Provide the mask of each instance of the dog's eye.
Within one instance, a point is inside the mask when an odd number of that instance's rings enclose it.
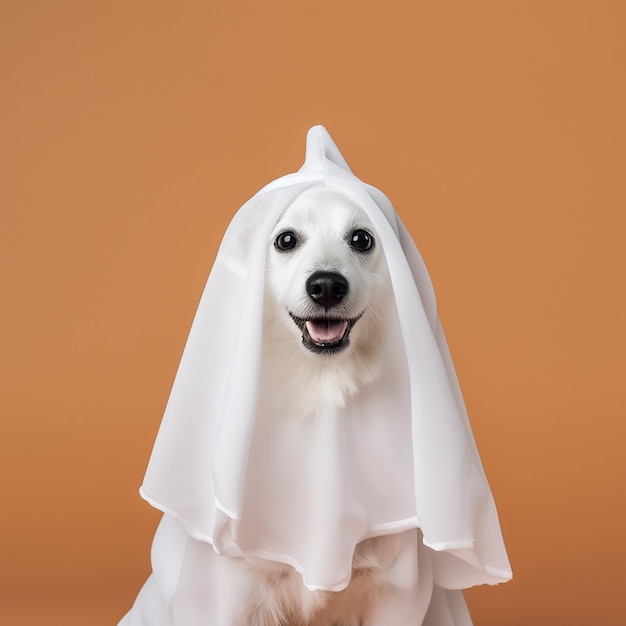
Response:
[[[285,231],[277,236],[274,243],[275,247],[280,251],[288,251],[293,249],[297,245],[298,241],[296,236],[294,232],[290,231]]]
[[[374,245],[374,239],[372,235],[367,231],[362,229],[356,229],[352,234],[350,241],[350,245],[356,250],[360,252],[364,252],[368,251],[372,249]]]

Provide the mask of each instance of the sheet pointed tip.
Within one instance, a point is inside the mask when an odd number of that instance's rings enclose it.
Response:
[[[327,130],[323,125],[315,125],[310,128],[307,134],[306,145],[305,162],[300,171],[314,171],[335,172],[339,169],[345,172],[352,174],[351,170],[343,156]]]

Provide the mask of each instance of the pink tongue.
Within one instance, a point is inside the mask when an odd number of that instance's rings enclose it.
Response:
[[[347,327],[348,322],[344,320],[342,321],[306,321],[306,327],[312,340],[317,343],[333,343],[339,341],[343,336]]]

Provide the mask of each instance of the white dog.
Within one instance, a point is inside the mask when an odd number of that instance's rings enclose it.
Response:
[[[373,228],[363,210],[338,192],[328,188],[315,188],[300,195],[284,212],[274,230],[269,244],[265,298],[264,338],[266,342],[264,372],[280,381],[286,402],[302,404],[306,411],[319,404],[344,405],[346,400],[375,379],[379,373],[381,349],[392,300],[389,277],[384,255]]]
[[[342,405],[376,378],[380,370],[380,357],[392,301],[387,266],[372,225],[362,209],[338,192],[327,188],[315,188],[299,196],[286,210],[273,231],[268,252],[265,302],[263,371],[268,383],[281,391],[280,403],[300,412],[331,405]],[[394,559],[403,539],[392,535],[365,540],[358,545],[354,556],[352,580],[346,590],[337,593],[309,591],[296,571],[288,565],[262,564],[248,566],[248,589],[242,595],[246,626],[277,626],[303,624],[356,626],[364,623],[368,610],[385,588],[385,571]]]

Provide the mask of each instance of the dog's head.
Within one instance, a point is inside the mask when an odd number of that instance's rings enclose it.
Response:
[[[266,321],[271,325],[274,341],[283,347],[283,358],[294,357],[298,363],[307,362],[308,372],[331,371],[340,384],[344,381],[351,390],[372,379],[377,368],[377,357],[384,337],[385,313],[389,305],[389,277],[383,252],[374,229],[364,210],[344,195],[330,188],[320,187],[306,191],[296,198],[284,212],[273,230],[268,246],[266,286]]]

